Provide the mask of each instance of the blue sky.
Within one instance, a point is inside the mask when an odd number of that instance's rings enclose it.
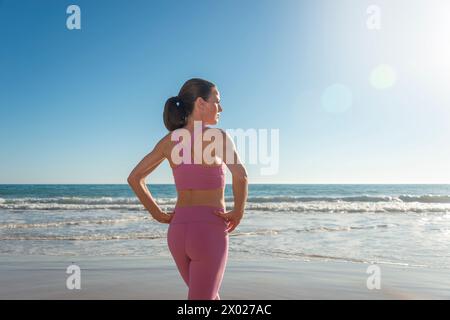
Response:
[[[166,132],[161,118],[165,99],[176,94],[185,80],[196,76],[215,82],[220,90],[224,109],[219,126],[225,129],[279,129],[280,139],[279,170],[276,175],[264,176],[260,174],[261,165],[247,165],[252,183],[450,183],[449,121],[450,117],[450,25],[447,18],[450,13],[450,4],[445,1],[314,1],[287,0],[149,1],[24,1],[0,0],[0,183],[126,183],[127,174]],[[81,7],[81,30],[66,29],[67,8],[71,3]],[[147,178],[147,183],[171,183],[173,178],[166,162]],[[366,26],[368,5],[376,5],[380,10],[380,30],[371,30]],[[387,88],[377,88],[373,81],[387,84]]]

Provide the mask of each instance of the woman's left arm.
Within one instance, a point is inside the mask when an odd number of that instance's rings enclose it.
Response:
[[[162,138],[151,152],[144,157],[132,171],[129,175],[127,181],[130,186],[137,196],[140,201],[151,215],[153,218],[162,223],[169,223],[173,215],[164,213],[156,203],[146,185],[145,180],[146,178],[166,157],[164,153],[165,138]]]

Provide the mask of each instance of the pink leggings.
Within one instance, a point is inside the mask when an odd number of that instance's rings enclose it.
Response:
[[[218,292],[222,281],[228,254],[228,242],[227,223],[220,217],[216,216],[212,211],[219,210],[223,211],[223,208],[218,208],[207,206],[191,206],[189,207],[179,207],[175,208],[175,214],[169,226],[167,236],[168,246],[173,258],[184,281],[189,288],[188,297],[189,300],[220,300]]]

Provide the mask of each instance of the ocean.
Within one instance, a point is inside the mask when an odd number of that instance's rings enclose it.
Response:
[[[389,264],[429,268],[450,268],[450,185],[346,185],[254,184],[249,186],[249,197],[244,217],[237,229],[230,236],[229,259],[264,258],[275,258],[306,261],[314,260]],[[125,185],[0,185],[0,255],[97,256],[170,256],[166,241],[167,225],[155,222],[138,201],[129,186]],[[176,191],[174,185],[149,185],[149,189],[164,210],[172,210],[176,200]],[[226,193],[227,210],[232,208],[232,188],[227,184]]]

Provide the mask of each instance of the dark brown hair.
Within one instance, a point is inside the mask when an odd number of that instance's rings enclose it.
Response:
[[[186,125],[188,116],[192,113],[196,99],[199,97],[203,98],[204,100],[208,100],[212,88],[216,86],[209,81],[197,78],[193,78],[185,82],[179,92],[178,96],[175,96],[168,99],[165,104],[163,115],[164,124],[169,131],[173,131]]]

